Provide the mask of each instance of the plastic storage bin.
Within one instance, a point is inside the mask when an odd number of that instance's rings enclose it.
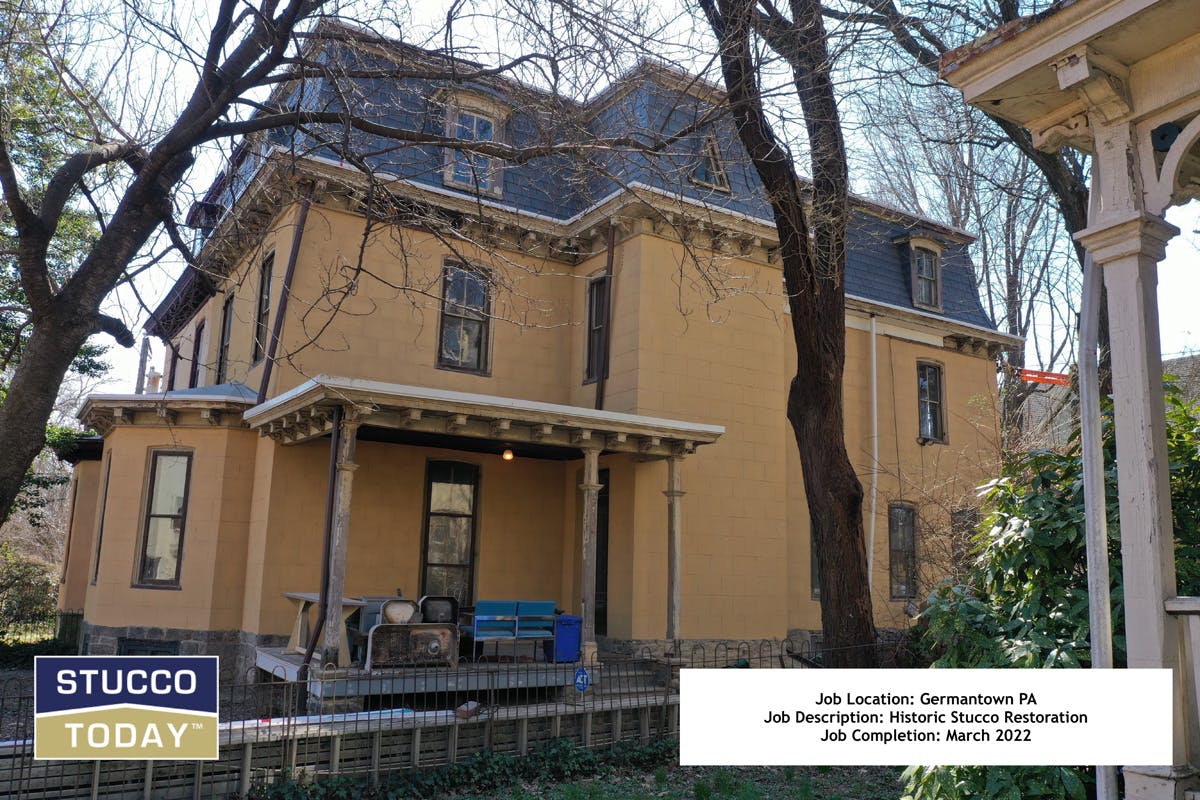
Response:
[[[555,639],[543,642],[545,656],[547,661],[559,663],[578,661],[580,653],[582,620],[579,616],[565,615],[558,615],[555,620]]]

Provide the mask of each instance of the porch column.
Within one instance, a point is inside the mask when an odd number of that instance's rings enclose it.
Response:
[[[358,466],[355,462],[357,430],[361,422],[361,415],[352,409],[347,409],[340,424],[340,437],[336,467],[336,481],[334,489],[334,516],[331,534],[327,602],[323,631],[322,665],[335,664],[341,667],[348,666],[348,659],[342,646],[343,630],[342,601],[345,585],[346,557],[350,516],[353,475]]]
[[[681,574],[682,498],[685,493],[682,489],[681,462],[683,456],[673,455],[667,459],[668,471],[667,489],[663,492],[667,499],[667,534],[668,570],[667,585],[668,591],[666,640],[673,641],[681,638]]]
[[[1076,236],[1103,270],[1108,299],[1116,428],[1119,506],[1128,660],[1129,668],[1168,668],[1174,671],[1176,698],[1186,697],[1179,657],[1180,640],[1177,620],[1165,613],[1164,602],[1176,594],[1172,517],[1165,429],[1165,415],[1156,288],[1156,263],[1163,258],[1166,242],[1179,231],[1161,219],[1145,213],[1127,212],[1123,217],[1100,219]],[[1176,772],[1187,764],[1188,737],[1184,722],[1184,703],[1175,703],[1172,767],[1125,767],[1128,797],[1157,796],[1154,791],[1177,780]],[[1101,185],[1107,182],[1110,172],[1101,174]]]
[[[599,461],[600,448],[595,446],[584,447],[584,468],[583,481],[579,486],[583,496],[582,531],[582,571],[581,578],[582,598],[581,603],[583,656],[585,661],[593,660],[596,652],[595,633],[595,610],[597,546],[598,498],[602,485],[599,481]]]

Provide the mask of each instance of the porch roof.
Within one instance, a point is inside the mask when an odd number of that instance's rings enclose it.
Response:
[[[591,449],[656,456],[680,455],[694,451],[697,446],[714,442],[724,433],[725,427],[535,401],[325,375],[320,375],[266,402],[245,411],[242,418],[252,428],[285,444],[294,444],[323,436],[332,429],[332,409],[340,404],[360,414],[363,425],[422,433],[533,445],[550,448]]]

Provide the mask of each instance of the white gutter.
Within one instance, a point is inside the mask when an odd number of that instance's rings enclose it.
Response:
[[[869,505],[869,535],[867,552],[868,580],[869,594],[873,589],[873,565],[876,537],[877,519],[876,519],[878,486],[879,458],[877,347],[877,317],[873,312],[870,316],[870,343],[869,347],[870,373],[872,466]]]

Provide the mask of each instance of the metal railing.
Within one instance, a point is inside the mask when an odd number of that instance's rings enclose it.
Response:
[[[607,748],[626,741],[646,743],[678,735],[678,669],[683,668],[806,668],[822,664],[820,649],[800,640],[678,643],[666,654],[607,655],[588,669],[589,686],[582,692],[576,686],[578,663],[547,663],[516,660],[371,671],[329,668],[314,670],[307,681],[287,680],[256,668],[241,674],[222,673],[219,697],[219,758],[214,761],[34,761],[32,743],[34,709],[31,673],[21,673],[0,684],[0,797],[15,800],[62,798],[184,798],[244,796],[254,783],[349,774],[377,784],[390,773],[452,765],[485,751],[521,757],[554,740],[565,739],[583,748]]]

